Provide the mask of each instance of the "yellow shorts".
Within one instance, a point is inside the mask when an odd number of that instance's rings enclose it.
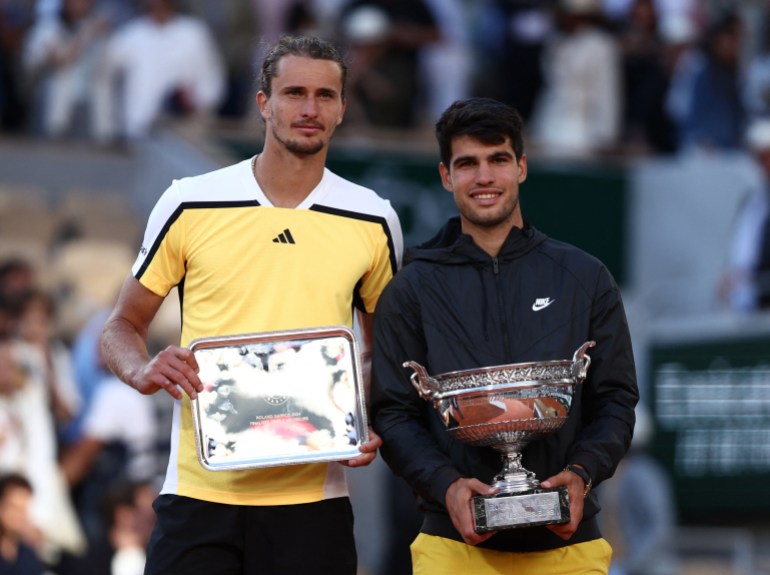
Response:
[[[420,533],[411,546],[411,551],[414,575],[505,575],[509,574],[522,575],[607,575],[612,554],[612,549],[606,540],[600,539],[546,551],[519,553],[498,551],[475,547],[449,539]]]

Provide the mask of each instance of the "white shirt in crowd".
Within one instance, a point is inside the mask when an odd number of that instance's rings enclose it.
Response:
[[[122,88],[118,106],[123,135],[130,139],[140,138],[148,133],[156,119],[162,114],[164,104],[174,91],[181,90],[196,112],[212,112],[220,102],[225,92],[225,70],[222,57],[212,35],[203,22],[193,16],[177,15],[167,22],[160,24],[147,17],[137,18],[117,30],[111,39],[107,49],[105,70],[111,79],[120,75]],[[117,98],[109,98],[113,104]],[[115,82],[109,82],[114,89]]]
[[[128,457],[126,473],[129,478],[139,480],[154,477],[158,472],[155,445],[157,434],[157,420],[154,401],[151,397],[138,393],[114,376],[109,376],[100,381],[84,420],[83,435],[89,438],[96,439],[106,444],[113,442],[121,442],[125,445]]]

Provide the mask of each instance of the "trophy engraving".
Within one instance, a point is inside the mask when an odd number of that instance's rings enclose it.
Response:
[[[431,376],[423,366],[411,360],[402,365],[413,370],[410,380],[423,399],[430,402],[440,415],[448,433],[460,441],[471,445],[492,447],[502,455],[503,468],[495,477],[492,484],[499,492],[492,496],[474,496],[473,503],[476,531],[480,533],[502,529],[569,522],[569,502],[566,488],[542,489],[536,475],[522,466],[521,451],[529,442],[559,429],[567,420],[576,388],[585,379],[591,359],[585,352],[596,343],[590,340],[575,351],[572,360],[560,360],[504,365],[452,372]]]

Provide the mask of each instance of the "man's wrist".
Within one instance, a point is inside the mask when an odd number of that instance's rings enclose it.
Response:
[[[582,467],[578,465],[574,464],[569,464],[563,469],[566,471],[572,472],[583,480],[585,486],[583,496],[587,497],[592,487],[592,479],[588,472]]]

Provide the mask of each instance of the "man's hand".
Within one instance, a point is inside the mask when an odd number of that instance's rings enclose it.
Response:
[[[568,541],[575,532],[583,516],[585,484],[583,480],[576,474],[568,470],[564,470],[541,483],[541,488],[552,488],[562,486],[566,486],[568,490],[570,514],[570,522],[563,524],[557,524],[549,525],[546,527],[563,539]]]
[[[178,400],[182,398],[182,392],[186,393],[191,399],[196,399],[199,392],[203,391],[203,385],[198,376],[199,367],[192,351],[186,348],[170,345],[156,355],[156,356],[131,378],[131,385],[140,392],[145,395],[153,394],[160,390],[164,390],[173,397]]]
[[[475,525],[472,507],[472,497],[477,494],[482,495],[494,495],[497,490],[475,478],[459,478],[449,486],[445,498],[445,504],[454,525],[467,544],[476,545],[492,537],[494,532],[480,534],[475,531]]]
[[[369,434],[369,441],[360,445],[359,450],[363,454],[352,459],[340,462],[347,467],[361,467],[369,465],[376,457],[377,450],[382,446],[382,440],[379,435],[375,433],[373,429],[369,426],[368,430]]]

